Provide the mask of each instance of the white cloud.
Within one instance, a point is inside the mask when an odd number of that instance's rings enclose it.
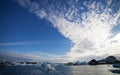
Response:
[[[33,6],[32,10],[36,10],[32,12],[34,13],[41,18],[45,18],[51,22],[55,28],[57,28],[59,32],[67,38],[70,39],[73,44],[74,44],[70,51],[70,52],[67,53],[68,56],[72,58],[70,59],[73,60],[81,57],[81,59],[84,58],[88,59],[86,58],[93,56],[101,56],[106,54],[110,55],[113,54],[117,54],[120,50],[120,35],[119,31],[117,34],[112,33],[112,29],[117,25],[118,25],[118,21],[120,17],[120,11],[119,6],[113,6],[116,4],[115,1],[109,0],[103,2],[101,1],[93,1],[93,0],[81,2],[82,5],[83,3],[83,6],[79,6],[79,3],[74,1],[69,1],[67,2],[69,6],[64,6],[66,5],[58,2],[60,4],[55,4],[54,2],[48,6],[44,7],[41,6],[37,11],[35,6],[35,9]],[[27,1],[29,2],[25,4],[31,3],[30,4],[32,7],[33,2],[32,2],[29,0]],[[115,10],[111,8],[118,8],[118,10]],[[23,4],[24,2],[26,0],[23,0]],[[60,7],[61,5],[61,9]],[[38,3],[37,4],[38,6]],[[30,8],[31,10],[31,7]]]
[[[39,4],[36,2],[32,2],[29,0],[17,0],[21,6],[22,6],[29,9],[30,11],[31,12],[35,12],[33,11],[39,10]]]
[[[111,5],[112,1],[113,0],[107,0],[107,5]]]
[[[47,15],[43,10],[39,10],[35,12],[35,13],[38,17],[43,18],[47,16]]]

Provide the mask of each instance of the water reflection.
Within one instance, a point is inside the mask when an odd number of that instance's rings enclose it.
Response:
[[[110,70],[112,73],[120,74],[120,64],[113,64],[114,69]]]
[[[5,66],[7,67],[0,68],[0,75],[72,75],[71,71],[70,71],[69,67],[65,67],[61,66],[58,67],[57,65],[55,68],[55,70],[49,71],[45,71],[44,69],[44,71],[39,67],[41,66]]]
[[[111,66],[113,65],[100,65],[92,66],[86,65],[84,66],[73,66],[69,67],[72,69],[72,74],[75,75],[120,75],[118,72],[119,71],[120,72],[119,70],[112,70],[115,69]],[[117,71],[117,73],[114,73],[109,70],[115,71],[113,72]]]
[[[91,66],[87,65],[79,66],[63,66],[59,65],[55,67],[55,70],[49,71],[44,71],[39,67],[41,66],[8,66],[1,68],[0,69],[0,75],[120,75],[120,69],[113,68],[112,65],[103,65]]]
[[[109,70],[113,73],[120,74],[120,70]]]

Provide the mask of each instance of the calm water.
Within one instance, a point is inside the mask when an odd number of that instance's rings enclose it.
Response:
[[[72,71],[71,69],[73,75],[120,75],[120,69],[113,68],[112,65],[102,65],[92,66],[87,65],[83,66],[71,66]],[[114,73],[113,74],[113,72],[114,72]],[[118,74],[118,72],[119,72],[119,73]]]
[[[38,66],[9,66],[1,68],[0,69],[0,75],[120,75],[120,73],[120,69],[113,68],[112,65],[103,65],[93,66],[86,65],[82,66],[75,66],[65,67],[67,68],[63,67],[58,67],[54,68],[57,70],[51,71],[47,72],[49,71],[44,71]],[[117,72],[115,71],[119,72],[119,73],[111,73],[113,72]]]

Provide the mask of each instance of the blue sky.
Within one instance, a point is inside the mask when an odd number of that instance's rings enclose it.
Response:
[[[119,55],[120,53],[120,47],[119,49],[120,43],[120,1],[118,0],[37,0],[39,1],[33,0],[1,0],[0,3],[0,11],[1,9],[0,16],[0,46],[1,54],[5,53],[9,55],[10,57],[9,52],[11,53],[11,52],[15,54],[15,55],[19,54],[19,56],[35,58],[37,59],[54,60],[54,58],[58,59],[58,61],[62,61],[65,60],[69,61],[82,60],[88,60],[92,58],[100,58],[111,55]],[[14,57],[16,56],[11,56]]]
[[[0,43],[16,43],[25,42],[18,45],[10,45],[0,46],[0,49],[7,50],[13,50],[21,52],[39,51],[44,52],[56,54],[64,54],[69,51],[70,45],[70,41],[67,39],[56,30],[56,28],[53,28],[50,22],[44,19],[40,19],[35,15],[31,13],[27,10],[25,9],[15,2],[13,2],[9,0],[1,0],[0,8],[1,10],[0,17],[2,17],[0,21],[0,34],[1,40],[0,38]],[[28,43],[24,45],[27,41]],[[61,46],[63,47],[60,47]]]

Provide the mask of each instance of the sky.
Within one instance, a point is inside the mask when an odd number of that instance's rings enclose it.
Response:
[[[16,58],[20,58],[20,60],[25,59],[29,59],[43,61],[55,61],[59,62],[70,61],[74,61],[78,60],[83,61],[89,60],[93,58],[97,59],[111,55],[120,55],[120,1],[118,0],[1,0],[0,3],[0,11],[1,9],[0,16],[0,57],[1,57],[5,60],[11,58],[11,60],[16,60]]]

